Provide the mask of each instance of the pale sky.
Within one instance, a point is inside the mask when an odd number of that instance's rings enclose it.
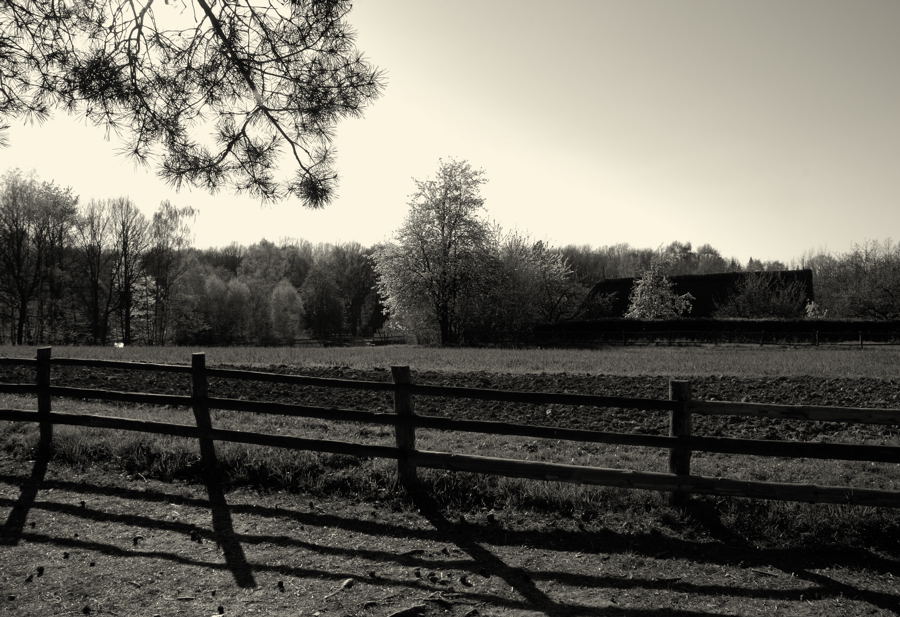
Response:
[[[263,206],[255,199],[185,190],[178,193],[116,152],[119,143],[104,141],[102,130],[59,113],[43,126],[13,126],[9,147],[0,150],[0,170],[18,167],[73,189],[82,200],[129,195],[149,215],[163,199],[199,208],[194,244],[203,247],[295,237],[317,242],[357,241],[367,246],[389,238],[404,218],[413,180],[434,174],[440,157],[463,158],[486,171],[486,210],[490,219],[556,245],[625,243],[653,248],[675,241],[712,244],[727,257],[791,260],[810,250],[843,251],[866,239],[900,238],[900,65],[900,3],[895,0],[704,0],[542,0],[360,0],[351,13],[361,51],[387,74],[386,92],[369,106],[363,118],[340,123],[336,137],[339,197],[323,211],[306,210],[295,201]]]

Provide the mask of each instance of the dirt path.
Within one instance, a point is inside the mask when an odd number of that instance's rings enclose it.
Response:
[[[314,499],[301,495],[239,491],[224,494],[213,488],[106,475],[0,459],[0,518],[3,533],[0,548],[0,614],[21,616],[72,615],[166,616],[257,615],[460,617],[523,615],[887,615],[900,613],[900,558],[847,547],[806,552],[776,548],[756,549],[712,527],[703,538],[606,528],[601,517],[589,522],[557,517],[536,521],[514,511],[449,517],[428,502],[409,509],[395,501],[376,503]]]

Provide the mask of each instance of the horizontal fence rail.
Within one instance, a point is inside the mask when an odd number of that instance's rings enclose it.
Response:
[[[0,365],[5,366],[36,366],[36,359],[14,358],[0,358]]]
[[[242,370],[213,368],[206,371],[207,376],[288,384],[378,391],[394,391],[394,384],[387,382],[382,382],[315,377]]]
[[[181,406],[190,407],[194,403],[190,396],[129,392],[115,391],[70,387],[50,386],[49,391],[50,395],[58,397],[132,403],[169,406]]]
[[[664,448],[686,448],[694,451],[794,458],[808,458],[900,463],[900,447],[856,444],[763,440],[689,436],[664,436],[571,429],[534,425],[521,425],[492,421],[458,420],[440,417],[416,416],[415,427],[510,436],[521,436],[582,442]]]
[[[657,491],[680,492],[736,497],[752,497],[777,500],[865,505],[870,506],[898,507],[898,492],[884,490],[736,480],[698,476],[680,476],[669,474],[589,467],[551,463],[540,463],[480,456],[418,451],[412,455],[413,462],[421,467],[480,473],[487,471],[504,476]]]
[[[0,393],[13,394],[33,394],[37,392],[37,386],[33,384],[20,384],[0,383]]]
[[[770,404],[695,400],[690,402],[691,412],[703,415],[730,415],[827,422],[900,425],[900,410],[865,408]]]
[[[578,405],[600,407],[617,407],[642,410],[655,410],[672,411],[676,405],[672,401],[640,398],[561,393],[528,392],[426,385],[409,385],[409,394],[415,394],[433,396],[536,404]]]
[[[474,455],[467,455],[417,450],[410,455],[410,462],[418,467],[503,475],[509,477],[661,491],[677,491],[720,496],[755,497],[768,499],[825,503],[848,503],[871,506],[898,507],[898,493],[893,491],[799,484],[733,480],[700,476],[681,477],[668,474],[527,461]],[[364,457],[398,459],[403,455],[400,448],[219,429],[203,430],[195,426],[85,414],[51,413],[49,417],[53,424],[125,430],[190,438],[206,438],[218,441]],[[40,422],[37,412],[18,410],[0,410],[0,421]]]
[[[900,446],[800,441],[786,441],[697,436],[691,433],[691,415],[729,415],[822,422],[900,425],[900,410],[844,407],[783,405],[692,400],[689,382],[671,381],[669,400],[562,393],[526,392],[413,384],[408,367],[392,367],[393,382],[358,381],[206,367],[204,354],[193,354],[191,366],[62,358],[50,360],[50,348],[41,348],[36,360],[0,359],[2,365],[28,365],[37,367],[34,384],[0,384],[0,393],[37,395],[37,410],[0,409],[0,421],[37,423],[41,430],[41,448],[50,447],[53,425],[64,425],[123,430],[197,439],[201,447],[201,459],[207,473],[215,473],[214,441],[304,450],[315,452],[397,460],[399,478],[411,491],[417,488],[417,468],[486,473],[513,477],[670,492],[675,505],[694,494],[893,507],[900,507],[900,491],[729,479],[691,475],[690,461],[693,451],[771,457],[864,461],[900,464]],[[415,446],[416,428],[666,449],[669,453],[669,474],[419,450]],[[412,395],[535,404],[552,404],[669,412],[670,435],[623,433],[484,420],[467,420],[415,414]],[[321,387],[393,392],[394,412],[376,412],[277,402],[209,397],[207,378],[242,379]],[[394,428],[396,446],[374,445],[214,428],[209,410],[252,413],[387,426]],[[51,385],[50,364],[131,370],[156,370],[191,374],[191,395],[140,393]],[[196,424],[192,425],[90,414],[51,412],[51,398],[94,400],[133,404],[192,408]]]
[[[241,400],[235,399],[209,398],[208,402],[211,408],[220,410],[246,412],[315,419],[358,422],[393,426],[399,421],[394,413],[382,413],[280,403]]]
[[[110,360],[66,358],[53,358],[53,365],[70,366],[119,369],[124,370],[140,370],[164,372],[171,372],[191,374],[191,366],[156,363]]]
[[[123,430],[189,438],[205,438],[220,441],[275,447],[306,450],[323,453],[344,454],[362,457],[399,458],[400,450],[385,446],[358,444],[329,440],[311,439],[291,436],[248,432],[223,429],[203,429],[195,426],[144,420],[86,414],[64,413],[50,413],[48,417],[54,424]],[[0,410],[0,420],[6,420],[24,422],[38,422],[42,421],[36,412],[17,410]]]

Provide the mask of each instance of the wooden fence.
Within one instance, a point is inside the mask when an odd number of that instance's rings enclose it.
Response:
[[[392,367],[393,382],[336,379],[206,367],[204,353],[193,354],[191,366],[63,358],[52,359],[52,365],[179,372],[192,375],[192,395],[152,394],[69,387],[51,384],[51,348],[40,348],[35,360],[0,358],[0,365],[33,365],[37,374],[33,384],[0,384],[0,393],[36,394],[38,411],[0,409],[0,421],[39,423],[42,447],[51,444],[53,425],[71,425],[136,431],[198,439],[204,467],[211,474],[216,466],[213,441],[220,441],[397,460],[399,478],[408,489],[415,490],[418,467],[493,474],[513,477],[671,492],[673,503],[683,502],[690,493],[794,501],[900,507],[900,491],[806,484],[753,481],[691,475],[691,456],[694,451],[776,457],[866,461],[900,464],[900,446],[764,440],[693,436],[690,423],[693,415],[731,415],[828,422],[900,425],[900,410],[746,403],[694,400],[688,381],[671,381],[668,400],[563,393],[523,392],[413,384],[408,366]],[[417,428],[658,448],[669,450],[669,473],[645,472],[420,450],[415,447]],[[670,415],[670,435],[635,434],[418,415],[414,411],[414,397],[432,396],[521,403],[571,405],[665,411]],[[394,413],[386,413],[212,397],[208,395],[208,377],[388,392],[393,392]],[[214,428],[209,410],[214,409],[394,426],[395,446],[373,445]],[[58,397],[192,408],[195,425],[52,411],[51,401]]]
[[[654,320],[635,320],[620,318],[601,319],[561,322],[536,326],[528,343],[540,346],[592,348],[606,346],[647,345],[777,345],[810,346],[826,345],[851,346],[893,345],[900,344],[900,320],[831,320],[809,319],[729,319],[693,318]]]
[[[900,331],[885,333],[861,329],[834,331],[805,330],[785,331],[760,329],[726,330],[678,329],[654,330],[622,329],[595,333],[581,338],[566,339],[562,337],[534,336],[527,343],[536,346],[582,348],[594,348],[610,346],[655,346],[720,345],[792,346],[797,347],[815,346],[859,347],[900,345]],[[509,340],[508,344],[513,345],[515,341]]]

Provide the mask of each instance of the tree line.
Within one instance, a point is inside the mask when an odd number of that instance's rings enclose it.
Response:
[[[374,334],[385,319],[377,297],[370,250],[356,243],[316,246],[298,239],[277,244],[264,240],[248,247],[236,245],[202,250],[192,247],[191,231],[195,210],[163,202],[149,218],[127,197],[80,202],[71,190],[14,169],[4,175],[0,184],[0,340],[16,344],[56,343],[123,344],[292,344],[301,334],[324,338],[339,332],[355,336]]]
[[[605,278],[634,277],[646,279],[640,294],[652,298],[650,280],[666,276],[736,271],[761,272],[745,281],[720,308],[720,317],[805,317],[810,308],[798,290],[778,287],[764,272],[787,269],[786,263],[751,260],[744,264],[721,255],[713,246],[675,242],[657,249],[638,249],[625,244],[602,247],[576,246],[553,247],[516,230],[504,230],[487,220],[480,191],[485,175],[464,161],[445,161],[432,178],[417,181],[407,217],[392,241],[368,248],[356,243],[315,245],[300,239],[203,249],[192,247],[193,209],[164,202],[148,217],[128,197],[82,201],[69,189],[14,169],[0,180],[0,340],[16,344],[65,343],[113,344],[294,344],[299,338],[369,337],[378,332],[407,334],[422,342],[445,344],[480,344],[521,341],[535,324],[604,316],[583,301],[595,283]],[[900,244],[870,241],[842,254],[810,254],[791,266],[813,269],[816,301],[811,317],[892,319],[900,317]]]
[[[653,319],[691,316],[691,294],[676,294],[668,276],[733,272],[747,272],[716,307],[717,318],[856,318],[883,319],[900,317],[900,245],[890,242],[867,242],[844,254],[813,254],[790,266],[780,261],[748,260],[746,264],[725,257],[708,243],[695,248],[689,243],[674,242],[658,249],[637,249],[625,244],[596,248],[588,246],[551,247],[517,232],[506,232],[486,220],[480,188],[486,180],[484,173],[463,160],[442,161],[434,177],[417,181],[409,212],[393,242],[376,248],[374,255],[379,292],[393,323],[427,341],[443,344],[469,344],[523,341],[533,326],[566,320],[617,317]],[[612,314],[614,303],[587,292],[600,280],[619,278],[635,278],[625,315]],[[805,285],[775,274],[791,267],[813,270],[815,302]]]

